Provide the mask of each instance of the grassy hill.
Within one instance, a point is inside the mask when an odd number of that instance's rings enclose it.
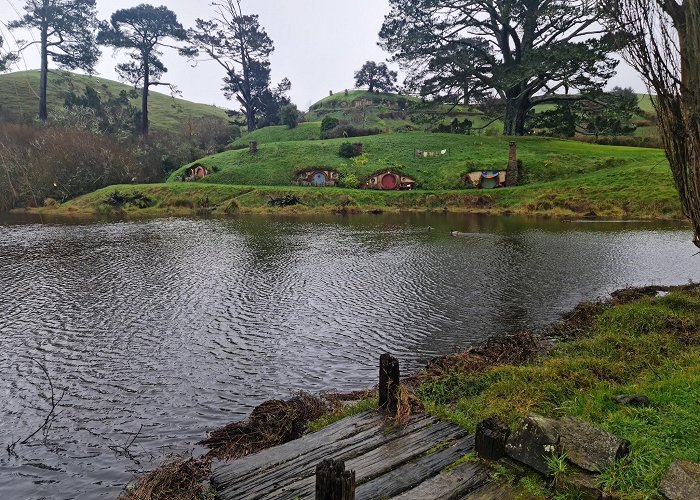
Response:
[[[461,120],[468,119],[473,123],[474,135],[496,136],[502,134],[503,124],[501,120],[492,121],[477,110],[460,106],[453,107],[445,105],[440,105],[433,108],[414,108],[421,101],[417,98],[390,93],[370,93],[364,90],[349,90],[347,95],[343,92],[334,94],[323,99],[312,105],[306,115],[307,122],[292,130],[284,126],[263,128],[235,140],[234,147],[242,147],[253,141],[263,144],[291,141],[320,140],[320,124],[324,117],[328,116],[352,123],[359,127],[380,129],[385,132],[429,131],[435,128],[437,123],[417,123],[410,118],[420,115],[432,115],[437,117],[439,123],[449,124],[454,118]],[[645,126],[638,127],[635,133],[636,137],[657,137],[658,129],[655,125]],[[655,113],[650,96],[639,94],[639,106],[646,115]],[[553,109],[555,105],[541,105],[535,109],[541,111]],[[635,121],[642,123],[648,118],[640,115]]]
[[[313,119],[292,130],[282,126],[261,129],[238,140],[235,149],[201,159],[195,163],[207,166],[211,175],[198,182],[179,182],[187,165],[173,173],[166,183],[147,186],[113,186],[70,202],[60,209],[59,213],[93,212],[113,209],[106,201],[114,190],[146,197],[149,201],[147,209],[131,206],[117,208],[140,217],[168,214],[179,215],[203,210],[226,214],[238,211],[287,211],[291,212],[405,210],[444,210],[570,216],[579,216],[594,213],[600,216],[630,218],[683,218],[670,170],[662,150],[600,145],[538,137],[517,137],[519,159],[523,162],[522,187],[492,191],[479,191],[465,187],[464,174],[487,169],[504,169],[507,162],[509,138],[498,135],[466,135],[431,133],[424,131],[403,131],[351,139],[320,140],[320,117],[332,113],[353,117],[359,107],[370,109],[377,120],[400,125],[403,121],[394,113],[412,99],[390,94],[370,94],[361,90],[330,96],[315,105],[309,115]],[[409,192],[381,192],[358,189],[367,178],[383,170],[393,170],[416,179],[416,190]],[[298,172],[320,167],[332,169],[341,173],[341,188],[315,189],[295,186]],[[344,159],[339,154],[340,145],[346,142],[363,142],[364,154],[356,159]],[[299,204],[283,209],[271,207],[269,200],[286,197],[297,199]],[[425,158],[416,156],[416,150],[447,151],[443,156]],[[252,139],[259,143],[258,153],[253,155],[244,147]],[[455,113],[470,117],[476,113],[472,110],[456,108]]]
[[[323,99],[312,106],[307,114],[307,121],[321,121],[324,117],[329,116],[367,128],[375,128],[392,131],[399,130],[426,130],[434,128],[435,124],[423,124],[410,120],[418,115],[444,115],[440,121],[448,122],[455,118],[463,119],[468,118],[474,123],[474,127],[481,127],[487,123],[481,112],[461,106],[454,107],[445,105],[440,105],[416,108],[421,102],[417,97],[386,93],[373,93],[363,90],[349,90],[346,96],[344,92],[334,94]],[[501,129],[502,125],[494,124],[494,131]]]
[[[198,161],[213,173],[202,182],[224,184],[285,186],[292,184],[295,174],[301,170],[323,166],[355,175],[360,181],[383,169],[394,169],[414,178],[419,189],[457,189],[465,187],[462,178],[465,173],[488,169],[502,169],[506,166],[510,138],[412,132],[408,133],[385,134],[356,139],[364,144],[365,155],[355,160],[341,158],[337,152],[345,139],[264,143],[260,145],[258,154],[252,155],[246,150],[228,151]],[[572,178],[583,174],[612,168],[643,164],[666,164],[663,152],[659,150],[595,145],[573,141],[566,141],[544,138],[524,137],[518,139],[518,156],[523,162],[527,183],[534,183]],[[416,158],[416,149],[435,151],[449,150],[445,156],[434,158]],[[183,173],[184,167],[170,177],[171,182]]]
[[[233,143],[233,147],[240,147],[247,146],[250,141],[256,141],[260,144],[267,144],[279,142],[320,140],[321,132],[321,122],[307,122],[299,124],[296,128],[290,129],[286,126],[274,126],[266,127],[244,135]]]
[[[26,71],[0,75],[0,110],[5,110],[15,115],[31,119],[38,115],[39,93],[39,71]],[[151,126],[155,129],[179,129],[184,119],[211,116],[228,118],[224,110],[214,106],[195,103],[181,99],[174,99],[169,95],[151,91],[149,105]],[[78,94],[82,93],[88,84],[100,92],[109,92],[117,96],[121,90],[131,91],[134,87],[107,79],[60,71],[56,71],[49,74],[48,99],[49,111],[63,107],[65,93],[71,90]],[[140,108],[140,101],[137,97],[133,103]]]

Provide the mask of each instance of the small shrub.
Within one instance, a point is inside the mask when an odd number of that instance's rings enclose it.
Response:
[[[301,114],[296,105],[292,104],[288,104],[280,108],[280,119],[282,124],[286,125],[289,129],[293,129],[297,127],[301,118]]]
[[[359,180],[357,176],[353,173],[348,172],[341,175],[339,181],[339,186],[343,188],[352,189],[359,187]]]
[[[351,143],[347,142],[340,145],[338,156],[345,158],[354,158],[361,155],[356,147]]]
[[[114,208],[121,208],[128,205],[141,209],[152,207],[154,202],[146,196],[140,193],[126,194],[122,194],[116,190],[104,200],[104,204],[108,205]]]
[[[286,196],[271,198],[268,202],[269,207],[277,207],[281,208],[285,207],[294,206],[302,204],[301,200],[297,196],[293,195],[284,195]]]
[[[322,134],[325,132],[332,130],[340,125],[340,120],[331,116],[327,116],[322,119],[321,125],[321,130]]]
[[[373,129],[367,129],[354,126],[350,124],[344,123],[328,131],[322,132],[322,139],[335,139],[340,138],[361,137],[381,134],[381,130],[375,128]]]

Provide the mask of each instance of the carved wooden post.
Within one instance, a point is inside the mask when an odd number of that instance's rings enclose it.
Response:
[[[475,450],[479,457],[489,460],[499,460],[506,455],[505,448],[507,440],[510,434],[510,430],[508,426],[497,418],[494,417],[483,421],[477,424],[475,439]]]
[[[252,154],[256,154],[258,150],[258,143],[255,141],[251,141],[249,144],[249,152]]]
[[[316,500],[355,500],[355,471],[345,471],[345,465],[343,461],[329,460],[324,460],[316,467],[316,485],[315,496]]]
[[[400,372],[398,360],[389,354],[383,354],[380,358],[379,381],[379,407],[390,415],[395,416],[398,409],[398,397],[400,378]]]

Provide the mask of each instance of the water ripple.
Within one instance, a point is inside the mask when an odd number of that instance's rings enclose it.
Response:
[[[670,284],[700,279],[687,229],[660,225],[630,227],[589,224],[578,227],[556,223],[478,217],[413,215],[309,220],[250,218],[229,221],[182,220],[84,225],[0,225],[0,446],[31,433],[42,422],[51,402],[46,380],[35,359],[46,365],[58,390],[67,393],[50,433],[18,449],[18,457],[0,456],[0,498],[112,498],[136,471],[149,468],[168,453],[194,450],[206,431],[245,416],[256,404],[272,397],[286,397],[296,390],[352,389],[374,384],[377,355],[388,350],[400,356],[405,371],[417,368],[429,358],[513,329],[544,326],[583,299],[593,299],[625,285]],[[133,450],[140,464],[112,452],[109,447],[124,444],[144,425]],[[448,236],[452,226],[470,233],[465,239]]]

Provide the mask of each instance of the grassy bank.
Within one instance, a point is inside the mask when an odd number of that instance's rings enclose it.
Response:
[[[463,190],[393,192],[332,188],[319,189],[300,187],[249,186],[203,183],[168,183],[164,184],[111,186],[71,201],[59,207],[43,208],[39,212],[68,216],[110,215],[116,213],[135,218],[145,218],[199,214],[203,212],[215,215],[233,215],[237,213],[357,213],[413,211],[437,211],[546,216],[565,218],[595,215],[603,218],[680,219],[682,214],[670,172],[666,165],[658,165],[614,167],[592,172],[575,178],[491,191]],[[146,198],[146,203],[125,203],[119,206],[111,205],[107,202],[115,192],[127,197],[133,196]],[[291,204],[282,208],[276,201]]]
[[[601,486],[616,498],[633,499],[659,498],[659,480],[674,459],[700,460],[700,287],[688,287],[663,296],[639,296],[630,301],[623,296],[609,303],[589,305],[579,310],[570,321],[551,331],[557,334],[572,335],[574,339],[559,343],[546,357],[524,365],[500,363],[485,369],[479,358],[468,353],[447,358],[420,376],[417,394],[428,411],[473,431],[478,421],[496,415],[513,426],[521,418],[532,412],[556,418],[568,415],[579,417],[630,441],[632,454],[601,474]],[[644,394],[650,398],[652,407],[638,408],[615,405],[611,397],[621,394]]]

